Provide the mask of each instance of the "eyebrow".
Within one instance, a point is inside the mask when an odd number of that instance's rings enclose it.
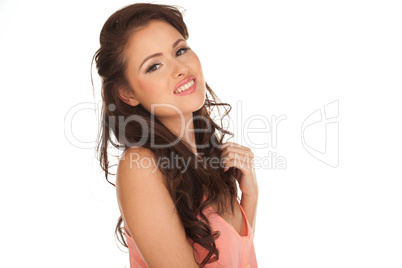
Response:
[[[154,54],[153,54],[145,58],[141,64],[139,68],[139,70],[140,70],[143,64],[148,60],[154,57],[161,56],[164,54],[162,53],[156,53]],[[172,48],[175,48],[178,44],[179,43],[182,41],[186,41],[183,39],[179,39],[177,40],[173,43]]]

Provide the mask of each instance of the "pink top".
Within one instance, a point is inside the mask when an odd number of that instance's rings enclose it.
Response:
[[[247,225],[247,233],[245,236],[241,236],[230,224],[216,213],[211,206],[208,206],[202,211],[209,220],[213,231],[219,230],[221,233],[220,237],[216,239],[215,243],[220,252],[218,261],[205,265],[206,268],[230,267],[231,268],[258,268],[256,257],[253,240],[253,232],[245,214],[237,198],[236,199],[242,212],[242,216]],[[130,268],[148,268],[135,243],[124,227],[129,250]],[[201,263],[207,254],[207,250],[198,244],[194,242],[195,255],[198,262]],[[187,238],[190,244],[193,242],[190,238]],[[203,202],[205,199],[204,195]],[[199,214],[198,217],[200,219]]]

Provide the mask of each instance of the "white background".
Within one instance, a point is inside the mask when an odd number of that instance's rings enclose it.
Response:
[[[206,80],[222,101],[232,104],[231,118],[236,122],[241,121],[235,114],[240,110],[244,122],[233,129],[238,137],[246,119],[255,115],[267,117],[286,115],[277,127],[277,147],[258,149],[240,139],[234,141],[252,148],[259,159],[273,152],[286,159],[286,169],[260,168],[256,169],[260,192],[256,228],[255,245],[259,267],[283,268],[306,267],[402,267],[402,237],[401,128],[402,10],[398,1],[251,1],[161,1],[153,2],[179,5],[186,9],[185,19],[190,33],[189,44],[201,60]],[[1,219],[0,223],[1,267],[128,267],[128,254],[120,251],[113,235],[119,213],[114,187],[106,182],[94,154],[94,143],[97,133],[97,116],[88,107],[100,100],[100,81],[94,66],[95,100],[92,94],[90,67],[92,57],[99,45],[99,34],[104,22],[115,10],[134,2],[126,1],[0,1],[0,54],[2,181],[0,189]],[[334,101],[339,101],[339,166],[333,167],[308,154],[301,141],[301,125],[311,113]],[[74,105],[83,105],[88,108],[75,114],[72,123],[65,130],[65,119]],[[322,125],[314,130],[323,132],[311,141],[313,147],[323,146],[325,129]],[[253,143],[271,142],[270,132],[253,135]],[[76,141],[65,135],[65,131],[74,133]],[[77,140],[87,143],[77,146]]]

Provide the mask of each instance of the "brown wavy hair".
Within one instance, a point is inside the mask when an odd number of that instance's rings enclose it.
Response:
[[[145,3],[137,3],[123,7],[110,16],[104,24],[100,33],[100,47],[92,58],[91,69],[94,58],[98,73],[102,81],[101,94],[102,98],[101,119],[97,141],[96,156],[108,182],[115,186],[109,179],[108,175],[116,175],[109,171],[110,165],[108,154],[109,143],[118,149],[128,150],[131,144],[142,142],[141,147],[149,148],[157,159],[158,167],[166,180],[166,186],[174,203],[185,230],[186,236],[206,249],[208,253],[201,263],[196,262],[202,267],[219,259],[219,250],[216,246],[215,240],[221,235],[219,231],[213,232],[208,219],[201,211],[213,203],[218,205],[217,213],[221,215],[228,208],[227,200],[230,200],[230,208],[234,213],[234,205],[238,194],[236,180],[240,174],[236,168],[231,168],[224,173],[221,166],[203,165],[196,165],[195,161],[188,161],[189,165],[186,170],[179,166],[175,166],[171,168],[161,167],[159,159],[174,155],[186,160],[197,157],[189,148],[188,144],[182,140],[177,143],[178,136],[171,132],[168,128],[141,105],[131,106],[123,102],[118,96],[118,87],[129,85],[126,75],[127,61],[123,53],[130,36],[139,28],[145,26],[152,20],[160,20],[168,23],[178,30],[186,41],[189,36],[188,31],[181,12],[176,6]],[[223,129],[223,118],[228,115],[232,108],[230,104],[218,102],[219,99],[206,82],[206,96],[204,105],[198,110],[193,112],[193,118],[194,130],[199,129],[204,131],[195,131],[195,138],[198,154],[204,157],[221,159],[221,146],[226,134],[233,137],[233,133]],[[123,246],[128,247],[124,237],[123,218],[119,216],[115,231],[116,236]],[[219,124],[210,119],[215,106],[220,114],[219,108],[223,107],[225,111]],[[176,144],[164,149],[152,144],[172,144],[175,140]],[[124,118],[124,126],[112,118]],[[207,193],[206,200],[202,202],[206,189]],[[150,133],[154,134],[152,143]],[[151,126],[155,129],[151,133]],[[201,220],[196,217],[200,214]]]

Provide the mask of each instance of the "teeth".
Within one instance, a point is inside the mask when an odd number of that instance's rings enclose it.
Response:
[[[179,93],[184,91],[191,87],[194,83],[194,80],[192,80],[186,84],[182,86],[177,90],[173,93]]]

